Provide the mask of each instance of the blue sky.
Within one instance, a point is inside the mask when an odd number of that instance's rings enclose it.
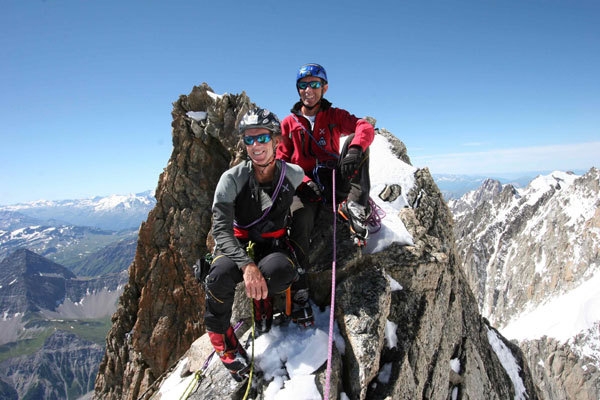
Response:
[[[0,18],[0,169],[2,173],[0,204],[133,193],[156,188],[158,179],[171,154],[171,103],[205,81],[219,94],[247,92],[252,101],[284,117],[298,97],[294,87],[296,68],[309,61],[324,64],[330,78],[327,99],[359,116],[376,117],[378,127],[387,129],[404,141],[414,166],[427,167],[434,173],[499,175],[534,170],[586,170],[600,162],[600,1],[523,0],[319,2],[309,6],[304,3],[272,0],[253,2],[43,0],[38,1],[2,0]]]

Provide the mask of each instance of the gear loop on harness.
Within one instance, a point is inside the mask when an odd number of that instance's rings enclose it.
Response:
[[[249,241],[247,247],[246,246],[246,251],[249,257],[253,260],[255,259],[255,247],[256,243],[252,241]]]

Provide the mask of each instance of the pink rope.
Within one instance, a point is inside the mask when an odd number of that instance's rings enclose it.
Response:
[[[336,220],[337,212],[336,208],[335,189],[336,185],[335,178],[335,168],[332,171],[332,182],[333,187],[332,194],[333,216],[333,250],[332,273],[331,296],[329,323],[328,357],[327,363],[326,374],[325,392],[324,396],[325,400],[329,400],[330,384],[332,361],[333,337],[334,323],[335,298],[336,282]]]
[[[369,205],[371,212],[368,217],[366,222],[370,226],[369,233],[377,233],[381,228],[381,220],[386,217],[386,212],[377,205],[373,199],[369,197]]]

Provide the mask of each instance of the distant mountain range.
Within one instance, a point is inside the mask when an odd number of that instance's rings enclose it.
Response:
[[[517,340],[525,355],[545,399],[598,399],[600,384],[600,312],[598,314],[600,273],[598,269],[600,241],[600,171],[594,167],[582,175],[559,171],[537,177],[525,187],[520,188],[491,179],[486,180],[479,188],[447,203],[453,213],[456,244],[462,263],[463,270],[479,303],[481,313],[508,338]]]
[[[141,221],[145,220],[146,216],[156,203],[153,189],[135,194],[102,196],[86,199],[77,199],[53,201],[40,200],[31,202],[8,205],[0,205],[0,212],[5,211],[18,212],[35,220],[52,220],[56,223],[64,223],[76,225],[94,227],[110,230],[116,230],[138,228]],[[466,193],[479,188],[486,179],[494,179],[503,184],[510,184],[518,188],[527,186],[537,176],[549,174],[553,171],[529,171],[524,173],[507,174],[500,176],[473,174],[432,174],[434,180],[447,200],[459,198]],[[573,170],[575,174],[581,175],[588,171],[582,170]]]
[[[53,226],[40,224],[23,226],[19,225],[12,225],[0,231],[0,260],[17,249],[24,248],[43,256],[68,268],[77,275],[96,276],[111,272],[118,272],[127,267],[133,258],[138,231],[133,229],[116,232],[82,226],[68,225],[61,225]],[[103,269],[98,269],[91,267],[96,261],[103,258],[102,253],[108,250],[108,246],[121,249],[120,252],[125,253],[128,260],[124,261],[125,265],[115,257],[111,257],[110,263],[105,264]],[[7,220],[14,220],[14,213],[0,212],[0,224],[8,225]]]
[[[102,357],[105,337],[110,325],[110,316],[114,313],[118,299],[127,280],[127,271],[104,275],[100,277],[80,279],[66,268],[26,249],[17,249],[0,262],[0,307],[3,317],[0,321],[0,398],[74,398],[90,391],[93,387],[96,372]]]
[[[431,174],[435,182],[447,201],[459,198],[468,192],[475,190],[481,186],[486,179],[492,179],[503,184],[509,184],[517,188],[524,188],[534,179],[538,176],[550,174],[553,171],[532,171],[522,173],[514,174],[501,177],[496,176],[468,174]],[[583,174],[587,171],[578,170],[573,172],[579,174]]]
[[[96,197],[89,199],[51,201],[43,200],[12,205],[0,206],[0,212],[10,212],[22,214],[21,222],[25,222],[29,217],[31,221],[41,221],[52,226],[64,224],[91,227],[114,231],[138,229],[141,222],[145,220],[149,211],[157,204],[152,190],[136,194],[122,195],[114,195],[103,197]],[[4,229],[1,221],[0,229]]]
[[[0,323],[0,398],[16,398],[17,393],[39,398],[64,395],[64,386],[53,384],[67,379],[52,372],[58,370],[79,378],[69,381],[71,392],[83,394],[92,390],[96,371],[104,350],[104,339],[111,324],[110,319],[128,277],[127,268],[135,256],[138,229],[156,203],[152,191],[133,195],[100,197],[79,200],[41,201],[0,207],[0,301],[3,318]],[[484,315],[500,327],[515,318],[527,308],[534,308],[550,298],[558,297],[592,276],[594,270],[583,268],[597,261],[590,252],[598,245],[576,246],[595,231],[588,219],[579,217],[575,222],[564,223],[570,204],[581,205],[583,199],[597,199],[598,171],[593,170],[576,180],[566,173],[555,173],[548,176],[527,175],[520,178],[489,178],[484,176],[438,174],[433,176],[454,214],[457,245],[464,263],[463,267]],[[535,365],[535,359],[551,360],[552,355],[577,354],[568,366],[570,373],[582,379],[585,364],[597,365],[598,353],[583,355],[582,348],[597,348],[599,341],[584,331],[577,341],[571,338],[570,343],[534,341],[520,343],[540,382],[549,382],[542,389],[547,394],[562,391],[581,394],[583,389],[562,382],[547,369]],[[547,236],[533,235],[527,229],[537,232],[550,229],[545,221],[555,221],[553,232]],[[571,253],[592,255],[575,267]],[[568,231],[575,236],[558,240],[557,235]],[[567,277],[561,275],[563,265],[570,265]],[[510,265],[522,264],[517,273],[511,272]],[[507,297],[511,290],[528,295]],[[536,260],[529,275],[527,267],[532,259]],[[587,188],[586,194],[575,192],[576,188]],[[551,257],[543,254],[562,249]],[[589,382],[598,381],[596,372]]]
[[[141,193],[125,195],[98,196],[90,199],[82,199],[51,201],[41,200],[11,205],[0,205],[0,212],[5,211],[17,212],[35,219],[84,226],[95,227],[103,229],[114,230],[137,228],[140,221],[144,220],[156,203],[153,190],[149,190]],[[524,187],[533,179],[539,175],[550,173],[551,171],[535,171],[511,176],[499,177],[495,176],[471,174],[432,174],[435,181],[447,200],[459,198],[466,193],[477,188],[487,179],[493,179],[505,184],[511,184],[516,187]],[[582,174],[586,171],[575,171],[577,173]]]
[[[471,175],[434,174],[433,174],[432,176],[446,200],[457,199],[468,192],[477,189],[489,177],[485,176]],[[519,187],[527,185],[534,176],[527,176],[511,182]],[[498,180],[503,183],[507,183],[510,181],[505,178],[499,178]]]
[[[0,311],[3,317],[0,321],[0,398],[12,399],[25,398],[75,398],[92,391],[96,373],[104,351],[105,338],[110,325],[110,318],[117,308],[117,302],[128,279],[127,269],[134,258],[139,227],[155,204],[154,195],[150,191],[136,195],[99,197],[81,200],[43,201],[0,207]]]

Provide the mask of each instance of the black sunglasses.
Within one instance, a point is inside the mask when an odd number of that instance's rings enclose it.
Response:
[[[312,81],[308,82],[297,82],[297,88],[303,90],[307,89],[308,85],[309,86],[313,89],[317,89],[322,87],[322,82],[320,81]]]
[[[270,142],[271,138],[271,134],[267,133],[263,133],[265,134],[261,134],[254,136],[243,136],[243,140],[245,144],[249,146],[254,145],[255,141],[261,144],[264,144]]]

